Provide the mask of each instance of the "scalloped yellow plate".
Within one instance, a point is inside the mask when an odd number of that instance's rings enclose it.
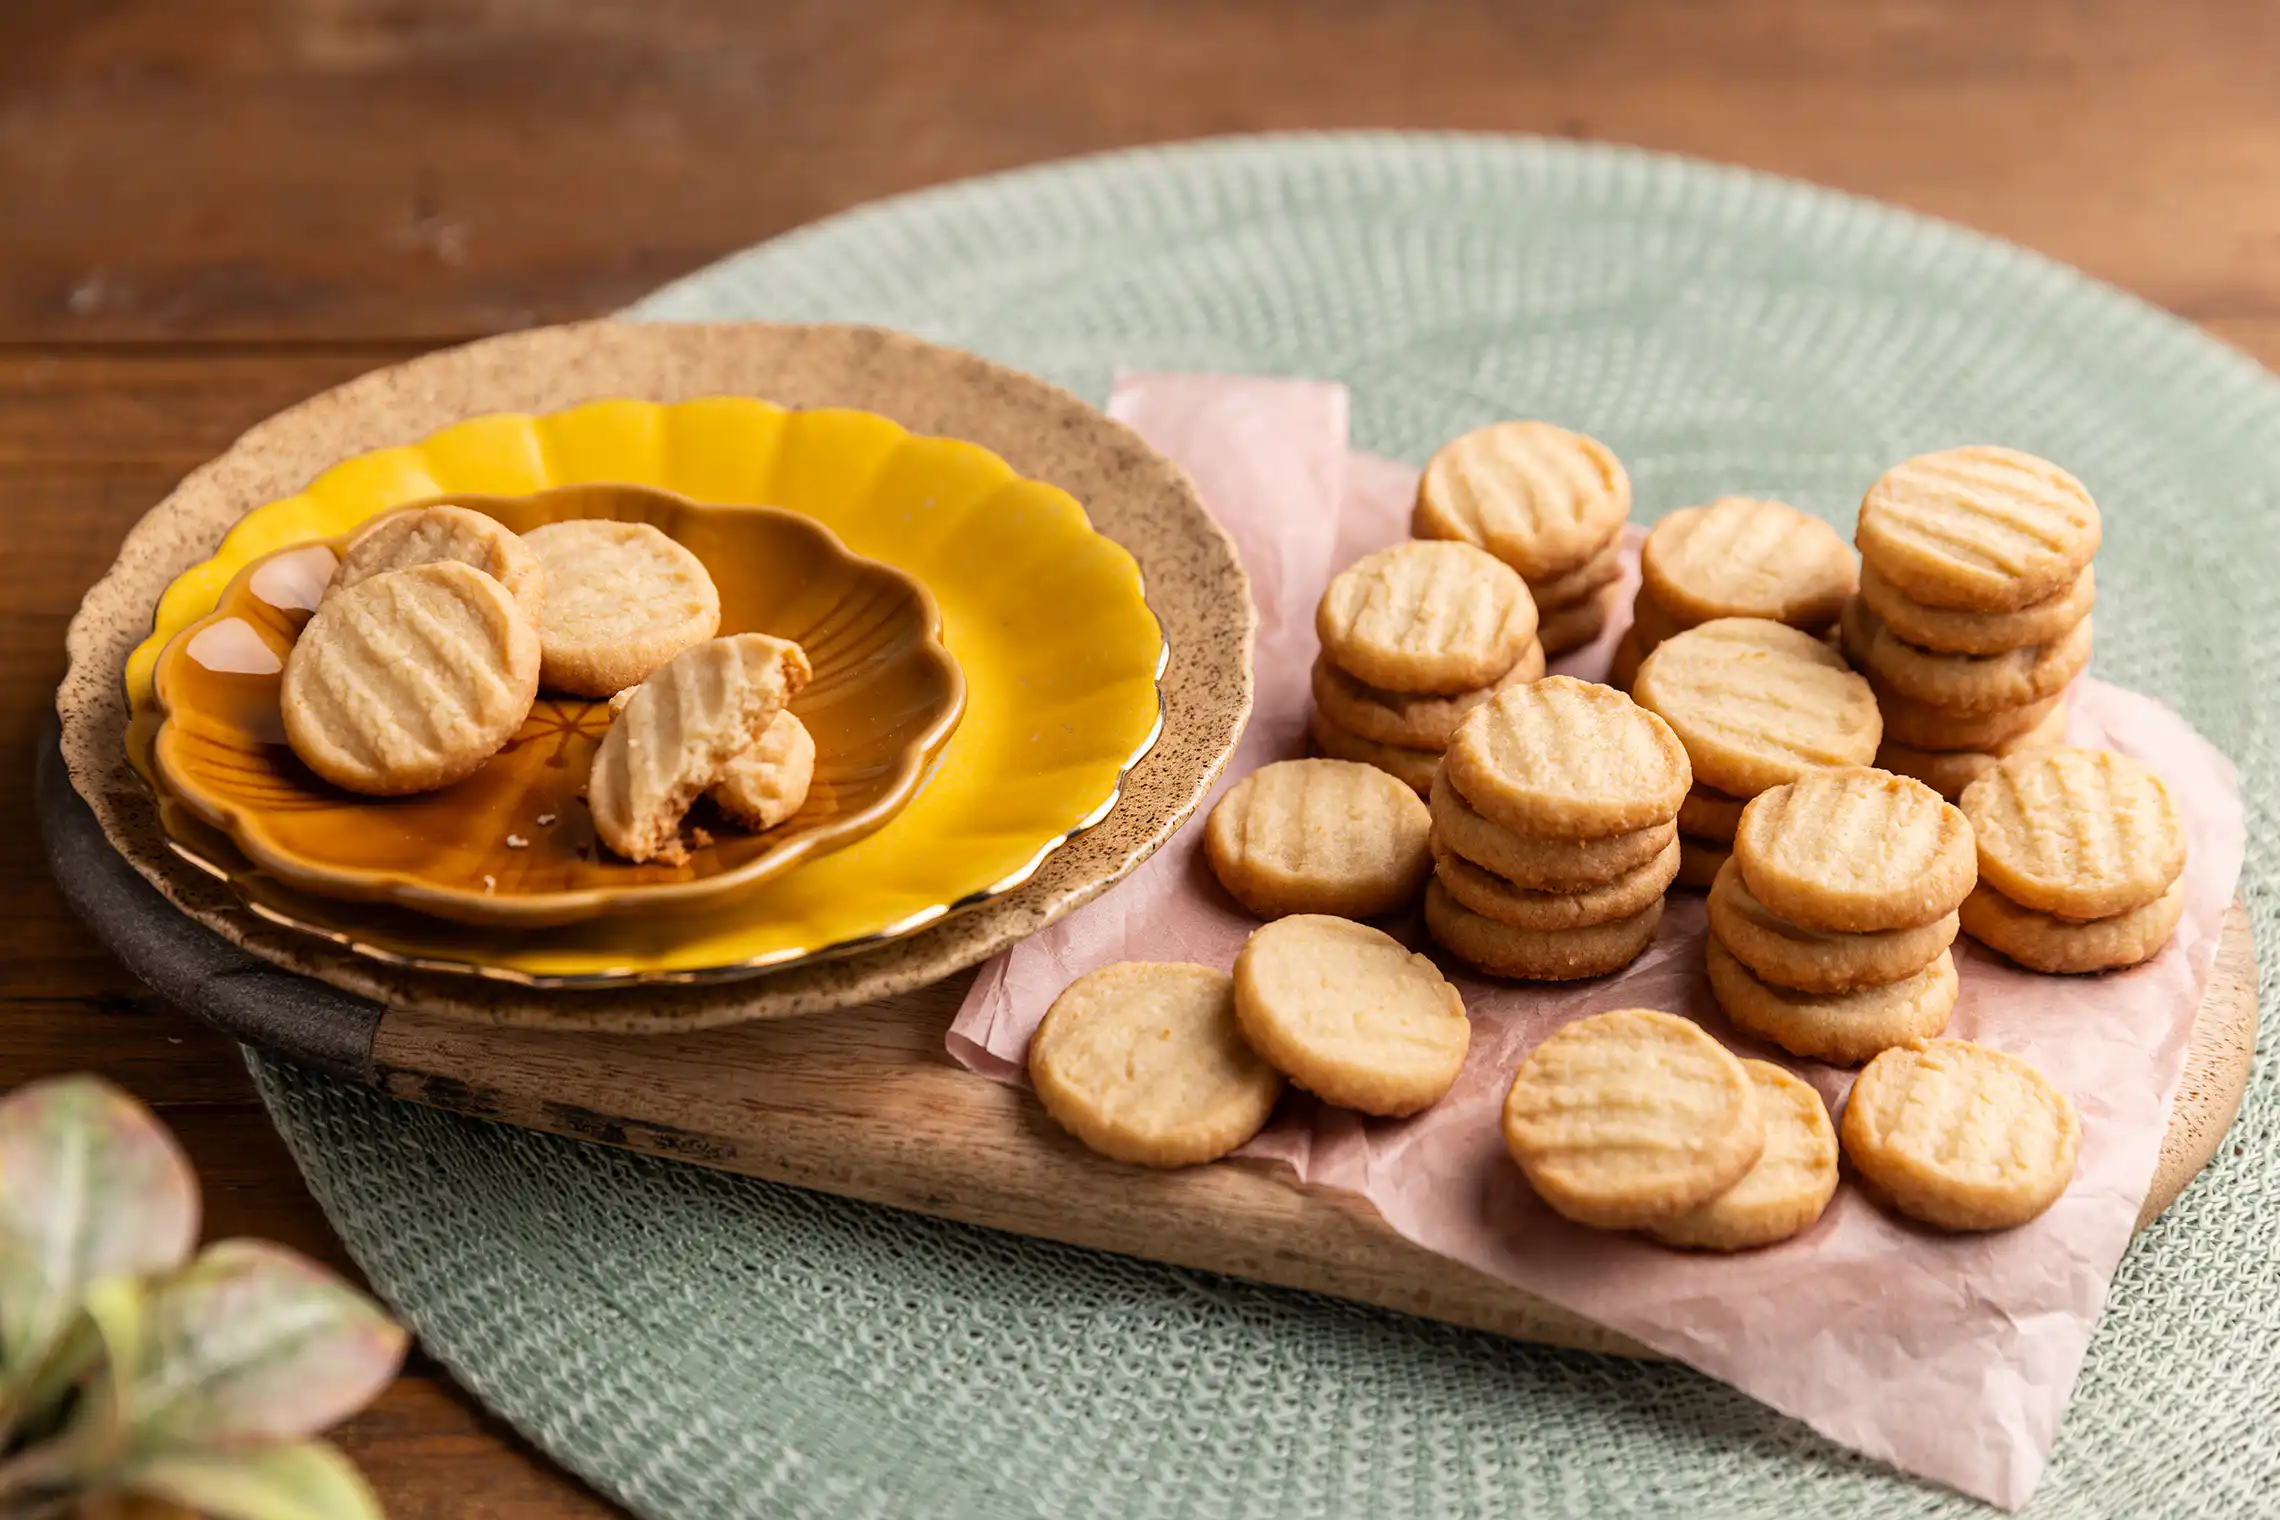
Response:
[[[256,508],[231,529],[214,556],[169,584],[153,629],[127,664],[133,758],[147,776],[161,716],[152,679],[159,654],[174,636],[213,611],[230,583],[258,559],[294,544],[340,537],[380,511],[454,495],[519,496],[587,483],[651,486],[709,503],[778,506],[817,520],[853,553],[901,570],[929,590],[940,612],[942,641],[966,677],[966,711],[924,788],[877,832],[720,902],[527,931],[448,923],[386,906],[318,896],[246,859],[179,806],[162,810],[177,850],[229,880],[257,912],[381,960],[554,986],[739,977],[880,942],[1019,885],[1054,848],[1108,812],[1126,770],[1146,752],[1162,721],[1157,683],[1168,651],[1130,554],[1093,530],[1080,504],[1060,489],[1021,477],[994,453],[963,441],[914,435],[883,416],[848,410],[791,411],[748,397],[711,397],[671,405],[612,399],[545,415],[501,414],[470,419],[415,444],[356,457],[324,473],[300,494]]]

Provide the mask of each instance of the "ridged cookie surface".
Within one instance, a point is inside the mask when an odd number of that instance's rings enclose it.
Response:
[[[719,630],[720,602],[710,575],[695,555],[650,524],[581,518],[548,524],[523,535],[545,570],[545,597],[540,627],[543,649],[542,683],[549,689],[592,697],[606,697],[634,685],[681,652],[711,638]]]
[[[1745,1060],[1742,1064],[1752,1080],[1766,1131],[1765,1147],[1758,1160],[1739,1182],[1715,1199],[1673,1219],[1649,1226],[1646,1233],[1663,1244],[1698,1249],[1730,1251],[1764,1247],[1802,1232],[1821,1216],[1838,1185],[1838,1143],[1825,1104],[1812,1086],[1784,1069],[1763,1061]]]
[[[1410,1115],[1438,1100],[1456,1079],[1469,1047],[1470,1027],[1461,996],[1432,962],[1374,928],[1337,917],[1300,914],[1255,930],[1237,958],[1234,971],[1237,1021],[1253,1050],[1293,1082],[1334,1105],[1380,1116]]]
[[[597,835],[612,852],[632,861],[685,859],[679,833],[682,820],[694,800],[717,782],[734,760],[757,744],[791,696],[805,686],[811,672],[803,650],[789,641],[748,633],[707,641],[681,653],[649,676],[615,717],[596,754],[587,788]]]
[[[304,763],[331,783],[365,795],[400,795],[442,787],[473,773],[514,735],[530,712],[539,679],[539,639],[530,619],[500,581],[461,562],[445,561],[379,575],[327,595],[287,656],[279,695],[287,742]]]
[[[518,536],[490,517],[458,506],[440,505],[389,512],[367,524],[346,546],[329,591],[346,590],[374,576],[424,564],[450,561],[467,564],[499,581],[535,623],[542,616],[545,573],[536,555]]]
[[[1364,683],[1396,692],[1457,693],[1496,683],[1520,658],[1536,636],[1536,608],[1520,576],[1486,552],[1465,543],[1410,541],[1368,554],[1334,577],[1317,605],[1316,628],[1326,657]]]
[[[1603,551],[1630,513],[1632,487],[1618,458],[1599,441],[1538,420],[1496,423],[1464,434],[1435,453],[1420,478],[1412,528],[1419,538],[1456,540],[1483,547],[1530,580],[1548,580],[1578,568]]]
[[[1544,1202],[1570,1220],[1601,1228],[1634,1229],[1667,1221],[1711,1201],[1739,1182],[1763,1153],[1766,1131],[1753,1083],[1740,1061],[1689,1020],[1653,1010],[1623,1009],[1592,1015],[1564,1026],[1536,1047],[1516,1070],[1503,1108],[1502,1129],[1508,1150]]]
[[[1924,784],[1867,766],[1815,774],[1758,795],[1744,810],[1732,848],[1735,865],[1751,893],[1773,913],[1803,927],[1831,931],[1872,932],[1921,926],[1953,912],[1977,880],[1972,829],[1961,812]]]
[[[1452,782],[1476,811],[1514,832],[1531,836],[1593,838],[1649,828],[1672,819],[1692,780],[1686,753],[1666,723],[1612,688],[1567,677],[1552,677],[1502,692],[1466,719],[1452,740],[1445,762]]]
[[[1690,625],[1730,617],[1765,618],[1814,631],[1832,624],[1859,580],[1854,554],[1835,528],[1782,502],[1726,496],[1706,506],[1684,508],[1663,518],[1647,536],[1641,559],[1643,589],[1657,602]]]
[[[1122,962],[1082,975],[1059,994],[1031,1040],[1027,1062],[1031,1083],[1049,1116],[1090,1148],[1115,1160],[1165,1169],[1210,1161],[1236,1148],[1264,1127],[1283,1088],[1282,1077],[1254,1053],[1236,1026],[1233,979],[1216,969],[1191,964]]]
[[[1665,719],[1684,745],[1699,784],[1746,797],[1821,768],[1869,763],[1881,738],[1881,721],[1870,685],[1820,640],[1797,629],[1764,619],[1721,619],[1705,623],[1663,642],[1645,659],[1632,685],[1637,702]]]
[[[1243,776],[1215,805],[1206,823],[1205,847],[1214,872],[1233,898],[1262,919],[1292,914],[1331,914],[1353,918],[1376,916],[1413,903],[1430,869],[1428,808],[1415,792],[1377,768],[1333,758],[1275,762]]]
[[[708,793],[712,800],[728,816],[749,830],[760,833],[793,817],[804,804],[812,783],[816,751],[812,735],[801,721],[787,710],[778,712],[756,744],[734,758]]]
[[[2065,748],[2006,757],[1964,791],[1961,807],[1976,836],[1980,878],[2023,908],[2085,921],[2128,911],[2158,899],[2178,879],[2187,857],[2184,830],[2174,801],[2160,777],[2136,760],[2106,751]]]
[[[1933,1040],[1886,1051],[1869,1064],[1852,1087],[1841,1129],[1842,1149],[1869,1186],[1903,1213],[1940,1228],[1959,1231],[2010,1227],[2030,1221],[2054,1203],[2073,1179],[2080,1139],[2074,1105],[2031,1065],[2006,1053],[1960,1040]]]
[[[2008,611],[2024,608],[2058,593],[2082,572],[2100,544],[2101,526],[2097,507],[2079,480],[2052,463],[2013,449],[1973,445],[1919,456],[1892,468],[1869,488],[1860,509],[1855,538],[1862,554],[1895,588],[1925,605],[1971,611]]]

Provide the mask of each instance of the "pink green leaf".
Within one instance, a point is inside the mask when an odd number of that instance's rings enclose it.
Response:
[[[366,1482],[345,1456],[326,1443],[309,1441],[245,1451],[188,1451],[161,1455],[127,1474],[125,1486],[139,1493],[185,1505],[214,1520],[382,1520],[382,1510]]]
[[[84,1287],[95,1278],[169,1271],[185,1261],[196,1240],[199,1210],[196,1180],[176,1141],[143,1106],[101,1078],[78,1076],[34,1082],[0,1101],[0,1365],[18,1372],[72,1322]]]

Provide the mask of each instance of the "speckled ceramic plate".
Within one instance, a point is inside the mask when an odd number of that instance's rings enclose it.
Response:
[[[284,744],[279,697],[284,663],[332,577],[345,536],[279,549],[250,562],[230,581],[213,610],[173,635],[153,673],[160,726],[136,762],[275,881],[316,896],[391,903],[465,924],[547,928],[607,914],[683,912],[731,902],[752,887],[877,830],[910,800],[956,728],[966,683],[941,641],[941,616],[922,583],[890,567],[849,553],[820,521],[773,507],[706,505],[644,486],[580,486],[517,497],[457,495],[450,499],[520,532],[569,518],[645,521],[693,550],[720,591],[722,633],[767,632],[801,643],[814,677],[792,705],[816,743],[814,781],[798,813],[759,835],[698,809],[703,832],[681,863],[624,861],[598,845],[583,789],[595,753],[614,716],[608,702],[543,693],[518,733],[475,773],[442,790],[402,797],[364,797],[325,783]],[[176,848],[227,877],[242,874],[169,827]],[[129,733],[138,752],[145,724]]]
[[[74,620],[73,667],[57,700],[73,782],[128,861],[196,919],[273,962],[384,1001],[484,1021],[638,1030],[678,1029],[814,1011],[900,992],[970,965],[1087,899],[1129,871],[1191,813],[1230,752],[1249,708],[1253,611],[1236,553],[1181,473],[1127,431],[1061,390],[970,356],[871,328],[599,323],[527,332],[439,353],[355,381],[261,425],[147,516]],[[710,503],[775,503],[820,521],[852,552],[917,578],[939,604],[944,643],[967,680],[967,710],[924,789],[879,832],[761,884],[726,906],[510,932],[312,894],[255,865],[178,807],[171,834],[153,790],[126,762],[128,725],[157,725],[153,668],[166,639],[209,612],[237,573],[268,552],[340,534],[377,512],[415,501],[612,482],[650,485]],[[184,859],[185,845],[225,880]]]

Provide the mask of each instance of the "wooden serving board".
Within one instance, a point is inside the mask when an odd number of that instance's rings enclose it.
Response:
[[[1523,1339],[1645,1357],[1646,1348],[1399,1237],[1364,1203],[1295,1184],[1283,1169],[1230,1161],[1165,1174],[1103,1161],[1050,1124],[1030,1094],[965,1072],[945,1055],[944,1036],[971,974],[881,1002],[828,1014],[699,1032],[634,1036],[481,1026],[373,1003],[260,961],[182,915],[114,852],[64,774],[51,736],[42,753],[37,808],[51,867],[74,908],[136,974],[174,1002],[241,1039],[422,1104],[994,1228],[1337,1296]],[[2244,906],[2229,913],[2140,1228],[2167,1207],[2214,1153],[2238,1109],[2251,1069],[2258,1022],[2256,963]]]
[[[422,1103],[966,1222],[1333,1295],[1525,1339],[1645,1357],[1654,1353],[1536,1298],[1402,1239],[1364,1203],[1296,1185],[1282,1169],[1227,1162],[1164,1174],[1104,1161],[1051,1125],[1031,1094],[967,1073],[944,1054],[944,1034],[971,977],[963,975],[917,993],[842,1013],[679,1036],[628,1037],[482,1028],[399,1010],[383,1014],[372,1049],[372,1072],[386,1092]],[[2238,1108],[2251,1066],[2257,1023],[2256,961],[2244,906],[2235,901],[2227,922],[2141,1228],[2170,1204],[2214,1152]]]

